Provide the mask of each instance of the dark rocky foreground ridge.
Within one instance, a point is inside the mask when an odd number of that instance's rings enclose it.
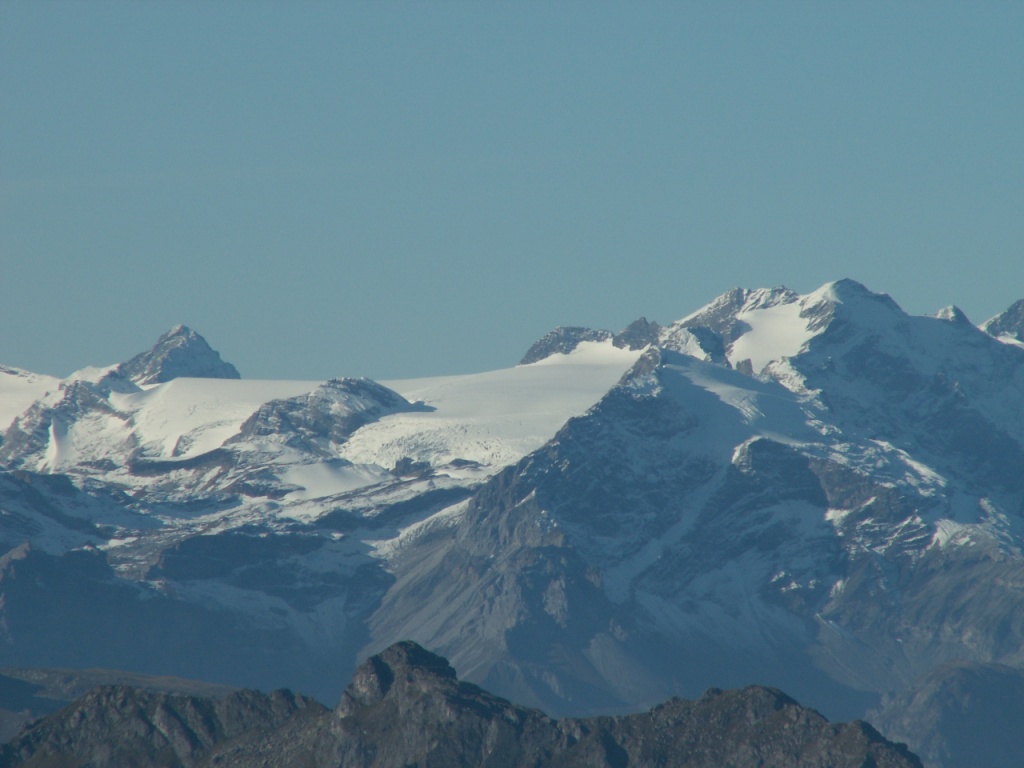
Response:
[[[99,687],[28,729],[0,751],[0,766],[46,766],[50,768],[220,767],[385,768],[392,766],[517,766],[660,767],[746,766],[911,768],[921,763],[902,746],[887,741],[865,722],[834,724],[775,689],[754,686],[732,691],[710,690],[697,701],[673,699],[645,713],[627,716],[553,720],[538,710],[518,706],[458,679],[448,662],[411,642],[400,642],[362,663],[333,712],[309,699],[280,690],[268,695],[244,690],[217,699],[156,693],[122,685]]]

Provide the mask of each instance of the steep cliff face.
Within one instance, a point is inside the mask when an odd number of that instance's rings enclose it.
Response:
[[[185,325],[177,325],[159,338],[153,348],[134,357],[124,364],[125,373],[138,385],[147,385],[167,382],[179,377],[239,379],[241,375],[233,365],[222,360],[218,352],[212,349],[203,337]]]
[[[1005,311],[985,322],[981,327],[985,332],[997,338],[1024,343],[1024,298],[1014,303]]]

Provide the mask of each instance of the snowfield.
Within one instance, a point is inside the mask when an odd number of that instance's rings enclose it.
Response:
[[[545,444],[570,417],[580,415],[597,402],[637,360],[642,352],[616,348],[609,342],[584,342],[570,354],[558,354],[529,365],[473,375],[383,382],[412,402],[421,401],[435,411],[393,414],[359,430],[342,448],[341,455],[352,462],[392,467],[404,456],[439,466],[460,459],[496,469],[514,462]]]
[[[355,431],[345,442],[331,445],[332,455],[319,456],[295,449],[267,437],[235,441],[232,449],[268,464],[278,481],[292,488],[285,500],[294,502],[340,494],[395,479],[391,472],[401,461],[423,462],[450,476],[475,484],[547,443],[568,419],[581,414],[599,400],[638,358],[641,352],[619,349],[608,341],[585,343],[571,353],[555,355],[535,364],[471,375],[393,381],[384,383],[420,410],[387,414]],[[291,399],[315,391],[322,383],[314,381],[177,378],[165,383],[136,387],[130,384],[120,387],[131,391],[98,392],[105,406],[73,415],[39,416],[49,419],[47,443],[27,465],[45,472],[104,474],[122,484],[139,487],[153,485],[151,478],[133,475],[128,468],[133,461],[173,461],[184,467],[237,438],[244,422],[266,403]],[[63,381],[5,368],[0,373],[3,414],[12,420],[34,403],[67,410],[64,387],[79,381],[98,388],[113,368],[83,370]]]

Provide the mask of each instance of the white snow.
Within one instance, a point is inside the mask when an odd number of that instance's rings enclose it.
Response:
[[[829,522],[835,523],[843,521],[846,517],[852,513],[857,512],[870,505],[875,501],[875,497],[872,497],[858,507],[841,509],[837,508],[827,508],[825,515],[825,519]]]
[[[971,542],[972,534],[978,529],[978,525],[966,525],[947,519],[939,519],[935,525],[935,532],[932,538],[932,545],[940,548],[948,546],[962,545]]]
[[[750,326],[751,330],[733,342],[727,356],[731,364],[735,365],[741,361],[749,359],[755,372],[761,371],[769,362],[796,355],[807,341],[816,334],[809,329],[807,320],[800,316],[803,302],[795,301],[787,304],[737,313],[737,319]]]
[[[698,338],[688,329],[683,324],[685,320],[680,320],[661,330],[658,337],[658,346],[700,359],[705,360],[710,357],[701,346]]]
[[[422,401],[434,410],[389,415],[357,431],[340,450],[340,456],[357,465],[376,465],[390,470],[403,457],[429,461],[437,467],[458,458],[474,461],[496,470],[545,444],[570,417],[583,413],[611,388],[638,357],[641,352],[618,349],[609,342],[586,342],[570,354],[558,354],[534,364],[479,374],[383,382],[412,402]],[[264,381],[180,378],[136,393],[111,395],[112,406],[131,417],[134,434],[145,455],[155,458],[190,457],[212,450],[237,433],[242,423],[265,402],[307,394],[321,383],[314,381]],[[282,479],[306,487],[309,495],[332,489],[346,489],[359,477],[375,482],[376,474],[367,470],[324,468],[316,471],[296,466]]]
[[[69,470],[87,462],[91,463],[107,459],[116,462],[131,451],[134,441],[129,425],[121,417],[104,413],[92,413],[69,424],[65,423],[58,418],[52,420],[49,429],[49,441],[43,459],[37,467],[39,471],[56,473]]]
[[[569,354],[557,354],[536,364],[472,375],[396,381],[387,384],[411,402],[423,401],[426,410],[388,415],[360,429],[332,455],[318,457],[268,436],[232,445],[235,450],[253,455],[244,460],[265,463],[283,484],[295,487],[284,499],[285,507],[301,507],[314,500],[396,480],[391,471],[402,458],[428,462],[439,474],[474,484],[548,442],[568,419],[586,411],[610,389],[637,359],[641,352],[618,349],[609,342],[586,342]],[[259,407],[270,401],[297,397],[316,390],[322,382],[178,378],[166,383],[108,394],[109,410],[101,408],[74,415],[68,422],[58,413],[49,426],[49,442],[33,461],[39,471],[103,474],[139,489],[153,485],[158,480],[147,474],[133,475],[127,467],[132,459],[190,459],[222,446]],[[2,402],[13,416],[41,397],[52,406],[60,401],[59,380],[1,369],[0,394],[12,394]],[[234,475],[220,476],[224,467],[217,465],[205,475],[187,478],[190,484],[230,482]],[[76,372],[78,380],[100,382],[113,369],[97,368]]]
[[[997,340],[1007,345],[1016,347],[1024,349],[1024,342],[1021,341],[1010,335],[1003,334],[997,337],[996,336]]]
[[[58,388],[61,380],[55,377],[32,373],[15,368],[0,366],[0,432],[4,431],[11,422],[45,394]]]
[[[294,397],[309,392],[321,383],[316,381],[207,379],[203,378],[178,378],[137,393],[111,396],[111,402],[120,411],[131,413],[138,441],[148,456],[164,458],[194,456],[216,448],[238,432],[243,422],[263,404],[271,400]]]
[[[736,441],[732,443],[739,449],[741,442],[757,435],[790,445],[803,445],[820,437],[809,423],[809,416],[802,408],[799,400],[793,397],[789,391],[770,382],[764,382],[712,364],[693,363],[685,366],[668,366],[684,375],[695,385],[715,395],[722,403],[739,412],[744,423],[752,428],[746,437],[739,437],[729,418],[714,428],[724,433],[728,432]],[[705,412],[701,418],[708,419],[712,415]]]
[[[366,542],[373,548],[372,555],[381,559],[390,560],[402,551],[407,545],[426,532],[455,526],[463,517],[468,508],[469,501],[462,501],[443,509],[428,517],[401,530],[398,535],[393,538]]]
[[[870,440],[887,452],[892,452],[910,471],[906,472],[900,479],[907,484],[918,489],[923,492],[931,490],[933,494],[939,491],[946,486],[948,482],[946,478],[927,465],[914,459],[905,451],[886,441],[878,440]]]
[[[394,477],[378,467],[345,464],[341,462],[321,461],[290,465],[279,474],[280,479],[289,484],[298,486],[300,490],[293,491],[285,497],[287,501],[319,498],[342,493],[378,483]]]
[[[413,402],[422,401],[434,411],[391,414],[358,430],[340,450],[340,454],[351,462],[393,467],[403,456],[440,465],[462,458],[495,468],[512,463],[547,442],[570,417],[580,415],[597,402],[637,359],[642,352],[618,349],[609,342],[586,342],[569,354],[557,354],[533,364],[473,375],[381,382]]]

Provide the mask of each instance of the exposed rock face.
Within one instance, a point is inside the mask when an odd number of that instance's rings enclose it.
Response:
[[[573,350],[581,343],[589,341],[602,341],[612,338],[612,333],[605,330],[597,330],[575,326],[556,328],[534,343],[519,362],[519,365],[527,365],[544,359],[554,354],[567,354]]]
[[[129,452],[134,448],[134,441],[125,428],[120,436],[116,429],[109,431],[107,440],[89,445],[74,434],[76,425],[82,423],[85,431],[108,418],[114,423],[128,420],[112,406],[108,398],[114,393],[124,394],[139,390],[117,366],[107,371],[96,380],[71,379],[61,383],[58,389],[35,403],[13,421],[7,429],[0,445],[0,464],[14,466],[36,463],[52,472],[58,472],[71,463],[102,468],[112,466],[111,455]]]
[[[0,756],[5,766],[38,765],[113,767],[161,765],[171,768],[213,765],[229,768],[264,766],[316,768],[399,768],[412,766],[512,768],[516,766],[610,768],[625,766],[672,768],[708,768],[726,765],[776,765],[797,768],[914,768],[921,765],[904,747],[886,741],[866,723],[833,724],[776,690],[756,686],[734,691],[710,690],[699,701],[672,700],[646,713],[620,717],[552,720],[539,711],[520,707],[458,679],[446,661],[409,642],[402,642],[363,663],[333,714],[307,699],[280,691],[268,696],[246,691],[215,700],[149,694],[120,686],[99,688],[31,728],[11,743]]]
[[[126,686],[104,686],[95,689],[58,712],[49,716],[0,750],[0,764],[7,766],[57,766],[99,768],[149,768],[153,766],[189,768],[209,764],[205,759],[228,743],[239,747],[267,732],[278,730],[293,718],[315,716],[326,711],[321,704],[283,690],[266,695],[253,691],[241,691],[217,700],[147,692]]]
[[[613,337],[613,342],[617,347],[636,350],[657,342],[659,333],[661,329],[657,323],[648,321],[644,316],[631,323]]]
[[[218,352],[212,349],[203,337],[186,326],[179,324],[161,336],[153,348],[134,357],[123,365],[125,373],[137,384],[144,385],[166,382],[179,377],[239,379],[241,375],[233,365],[222,360]]]
[[[27,724],[53,713],[100,685],[129,685],[146,691],[219,698],[237,690],[226,686],[179,678],[142,675],[118,670],[89,669],[85,670],[31,668],[0,668],[0,743],[7,742],[19,733]]]
[[[615,346],[623,349],[638,350],[657,342],[661,328],[658,324],[641,317],[631,323],[618,333],[575,326],[559,327],[550,332],[533,344],[518,364],[524,365],[536,362],[556,354],[569,354],[583,342],[606,341],[610,339]]]
[[[285,400],[275,400],[262,405],[251,417],[244,422],[238,435],[229,441],[234,443],[262,437],[276,437],[287,445],[318,454],[327,454],[330,443],[341,444],[359,428],[388,414],[406,411],[429,410],[425,405],[410,403],[397,393],[371,380],[346,378],[329,380],[307,394]]]
[[[986,333],[996,337],[1008,337],[1020,342],[1024,342],[1024,298],[1014,303],[1005,311],[985,322],[981,327]]]
[[[958,307],[954,305],[948,305],[936,313],[935,318],[955,323],[970,325],[970,321],[966,314]]]
[[[746,311],[769,308],[798,299],[797,293],[782,286],[771,289],[751,289],[736,288],[724,294],[698,312],[683,319],[680,324],[688,328],[705,328],[715,332],[721,337],[726,345],[730,344],[750,329],[740,316]]]

